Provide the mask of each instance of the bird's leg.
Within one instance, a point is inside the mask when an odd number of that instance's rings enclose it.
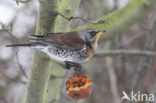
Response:
[[[65,69],[69,69],[68,70],[72,68],[73,66],[76,71],[81,71],[82,69],[82,68],[81,64],[71,62],[67,61],[65,61],[65,64],[58,62],[56,62],[58,65]]]
[[[58,62],[56,62],[58,65],[65,69],[69,69],[67,70],[71,69],[72,66],[70,64],[66,63],[65,64]]]
[[[81,71],[82,69],[82,65],[80,64],[67,61],[65,62],[67,66],[69,66],[71,67],[69,68],[74,67],[75,71]]]
[[[71,17],[67,17],[60,13],[56,12],[57,15],[59,15],[65,19],[70,21],[74,19],[79,19],[83,21],[87,22],[91,24],[102,24],[106,22],[104,20],[100,20],[97,22],[91,22],[87,20],[80,17],[76,17],[72,16]]]
[[[65,68],[63,69],[69,69],[67,70],[71,69],[72,65],[68,63],[65,63]]]
[[[82,71],[82,65],[81,64],[77,64],[77,68],[75,68],[75,71]]]

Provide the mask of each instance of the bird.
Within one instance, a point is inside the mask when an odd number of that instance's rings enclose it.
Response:
[[[79,68],[82,68],[81,64],[87,61],[94,55],[95,49],[96,49],[98,40],[100,35],[104,33],[105,31],[94,29],[91,28],[91,29],[82,30],[78,31],[54,33],[46,33],[43,35],[32,35],[27,39],[31,42],[26,43],[22,43],[16,44],[6,45],[6,47],[28,47],[41,51],[47,54],[52,58],[60,62],[65,63],[64,69],[69,69],[73,66],[75,66]]]

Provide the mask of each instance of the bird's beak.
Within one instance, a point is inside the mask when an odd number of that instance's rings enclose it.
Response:
[[[102,34],[107,31],[100,31],[96,34]]]

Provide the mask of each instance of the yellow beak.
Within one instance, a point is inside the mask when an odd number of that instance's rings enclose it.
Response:
[[[100,31],[96,34],[102,34],[107,31]]]

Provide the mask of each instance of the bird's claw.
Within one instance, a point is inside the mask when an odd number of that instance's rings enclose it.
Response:
[[[82,65],[77,63],[70,62],[66,61],[65,64],[65,69],[71,69],[71,67],[73,67],[75,71],[81,71],[82,69]]]

